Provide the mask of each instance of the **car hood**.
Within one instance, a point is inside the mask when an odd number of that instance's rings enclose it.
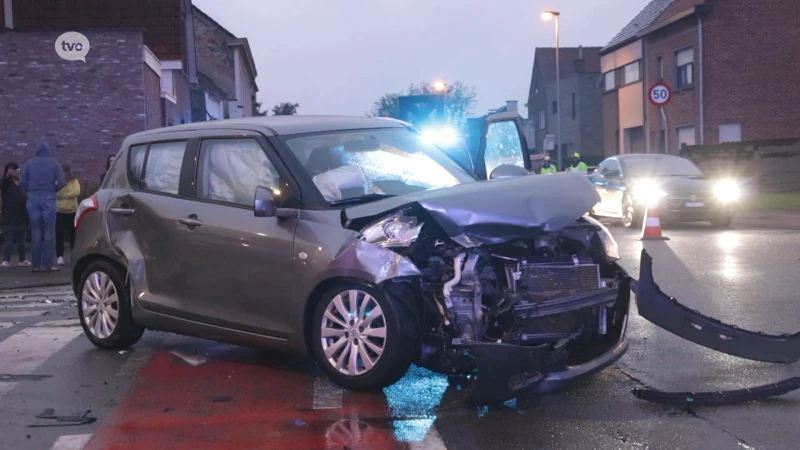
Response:
[[[346,219],[377,218],[397,209],[415,205],[424,208],[449,237],[459,244],[468,248],[505,242],[530,236],[535,231],[557,231],[571,224],[591,210],[600,200],[595,188],[584,175],[575,173],[559,173],[550,175],[531,175],[514,178],[482,181],[445,188],[392,197],[345,209]]]

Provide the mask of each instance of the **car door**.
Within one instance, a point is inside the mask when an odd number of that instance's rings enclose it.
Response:
[[[127,169],[128,179],[131,189],[113,189],[106,205],[107,230],[113,249],[124,256],[130,272],[133,298],[145,309],[165,313],[182,310],[184,303],[185,274],[183,270],[183,262],[186,257],[182,250],[184,230],[178,221],[192,212],[186,175],[191,176],[193,165],[192,155],[187,151],[193,141],[189,134],[172,134],[170,140],[144,142],[132,145],[128,153]]]
[[[264,186],[283,196],[288,195],[288,185],[283,182],[288,174],[280,165],[279,158],[267,141],[259,133],[238,131],[227,135],[219,132],[200,138],[197,146],[195,187],[191,210],[183,219],[187,237],[184,244],[186,277],[185,294],[192,304],[186,306],[194,321],[283,338],[289,333],[287,313],[293,307],[289,302],[292,283],[293,240],[297,219],[255,217],[253,211],[254,194],[257,186]]]
[[[488,179],[494,169],[503,164],[518,166],[531,171],[531,163],[526,140],[523,131],[522,123],[519,114],[512,112],[499,113],[488,116],[484,122],[476,157],[475,174],[479,179]]]

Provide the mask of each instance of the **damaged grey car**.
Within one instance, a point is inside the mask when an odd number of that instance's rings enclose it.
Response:
[[[639,280],[634,280],[620,267],[617,244],[604,226],[587,215],[600,198],[586,177],[567,173],[544,176],[529,174],[530,160],[518,116],[498,114],[487,119],[478,147],[463,165],[428,142],[409,124],[391,119],[301,116],[265,117],[196,123],[129,135],[98,192],[82,202],[76,215],[77,241],[72,256],[73,286],[85,335],[98,347],[117,350],[137,343],[145,329],[166,331],[314,357],[333,381],[352,390],[374,390],[396,383],[414,363],[448,375],[469,375],[471,402],[486,403],[505,400],[523,392],[547,392],[607,367],[624,355],[631,292],[635,293],[639,313],[652,322],[693,342],[741,357],[787,363],[800,358],[799,336],[772,336],[742,330],[701,315],[662,293],[653,279],[651,258],[643,251]]]

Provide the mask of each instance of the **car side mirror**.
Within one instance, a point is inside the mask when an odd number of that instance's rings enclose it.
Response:
[[[506,164],[497,166],[495,169],[493,169],[489,177],[491,179],[511,178],[523,176],[530,174],[526,168],[514,165]]]
[[[297,218],[299,211],[295,209],[282,208],[278,208],[278,200],[276,194],[272,189],[262,186],[257,186],[255,191],[254,200],[254,217],[261,217]]]

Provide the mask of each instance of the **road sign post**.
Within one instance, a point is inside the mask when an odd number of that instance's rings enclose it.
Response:
[[[672,94],[670,86],[667,83],[663,82],[656,82],[649,88],[648,93],[649,100],[651,104],[659,108],[659,111],[664,121],[664,153],[669,153],[668,144],[669,126],[668,121],[664,107],[666,105],[671,101],[671,94]]]

